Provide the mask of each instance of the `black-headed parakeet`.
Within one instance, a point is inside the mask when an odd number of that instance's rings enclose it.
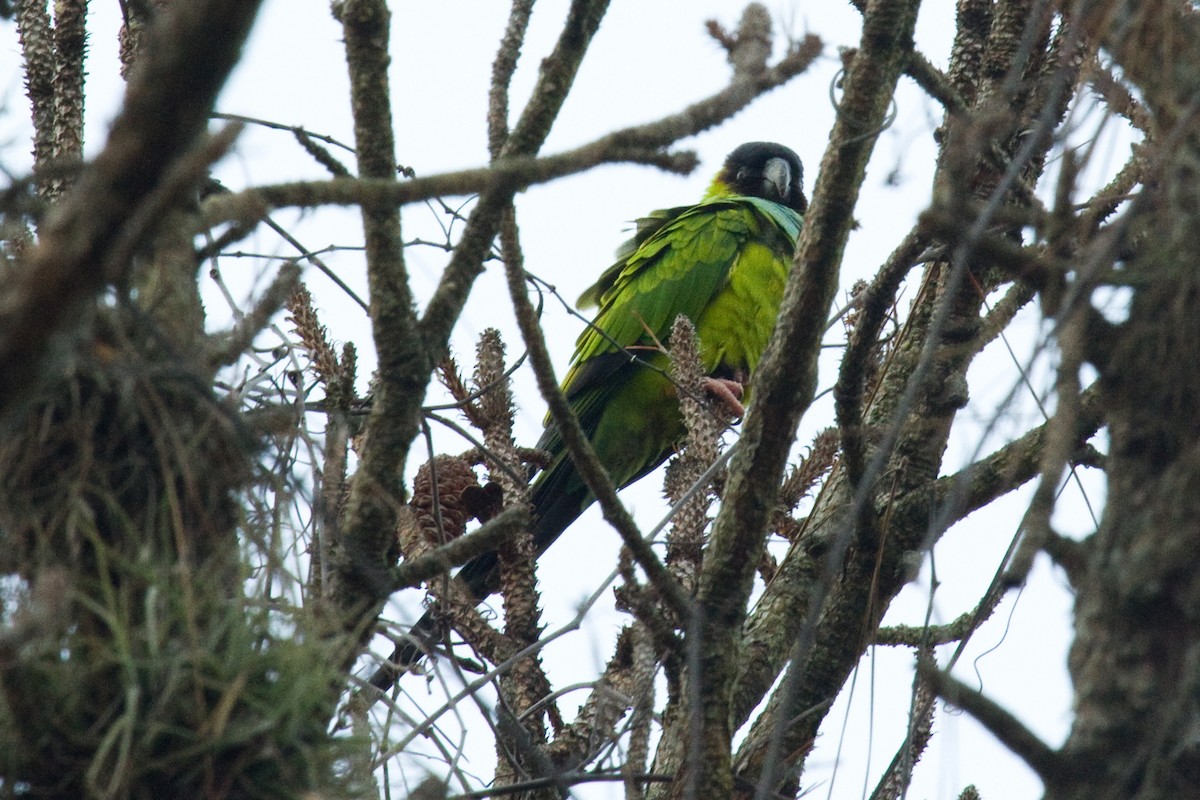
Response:
[[[618,251],[618,259],[580,299],[580,307],[599,306],[592,324],[580,335],[562,388],[616,487],[625,487],[654,469],[676,450],[685,433],[675,387],[666,375],[667,357],[660,351],[678,314],[686,315],[695,326],[713,393],[734,404],[752,377],[774,327],[806,207],[800,158],[787,147],[767,141],[741,145],[728,156],[699,204],[656,211],[638,221],[636,235]],[[539,556],[594,501],[565,453],[557,427],[550,420],[538,444],[552,459],[530,488],[534,507],[533,543]],[[486,554],[465,565],[459,574],[480,601],[499,587],[495,554]]]

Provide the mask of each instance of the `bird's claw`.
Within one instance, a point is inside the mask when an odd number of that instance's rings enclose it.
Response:
[[[744,393],[744,387],[742,383],[734,380],[722,378],[706,377],[704,381],[704,387],[707,393],[715,399],[720,405],[728,410],[736,419],[745,416],[745,409],[740,399]]]

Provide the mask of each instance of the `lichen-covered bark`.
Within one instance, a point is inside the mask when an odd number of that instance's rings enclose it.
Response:
[[[1101,385],[1110,431],[1107,504],[1099,530],[1090,541],[1076,601],[1076,637],[1068,660],[1076,690],[1075,723],[1060,755],[1071,770],[1069,779],[1047,787],[1047,798],[1117,797],[1144,800],[1193,796],[1200,792],[1200,750],[1194,734],[1200,718],[1195,699],[1200,689],[1200,501],[1200,280],[1195,266],[1200,239],[1194,216],[1200,204],[1200,139],[1195,130],[1196,99],[1200,90],[1200,21],[1194,12],[1166,2],[1098,3],[1085,22],[1103,26],[1104,43],[1129,78],[1141,88],[1159,126],[1153,184],[1136,206],[1139,247],[1125,269],[1134,296],[1127,320],[1090,345],[1089,356],[1101,367]]]
[[[909,579],[924,550],[983,492],[1015,485],[1034,476],[1042,446],[1034,440],[1013,454],[1020,461],[985,488],[975,482],[958,490],[937,480],[955,412],[967,402],[966,372],[989,332],[981,328],[983,287],[994,286],[1004,276],[969,243],[928,267],[907,321],[891,347],[879,379],[856,399],[851,386],[844,412],[853,416],[863,401],[862,419],[839,419],[864,450],[857,467],[843,463],[823,489],[812,513],[750,618],[737,688],[736,723],[740,724],[769,689],[770,680],[789,659],[788,673],[751,727],[734,760],[736,775],[749,785],[773,765],[777,782],[767,789],[789,790],[787,775],[797,773],[828,708],[869,642],[890,602]],[[1016,203],[1041,172],[1040,149],[1022,148],[1021,119],[1051,130],[1062,117],[1062,104],[1048,106],[1045,94],[1030,91],[1022,76],[1044,70],[1048,48],[1021,44],[1030,35],[1019,8],[1009,8],[995,23],[978,8],[959,8],[970,29],[961,30],[955,58],[951,71],[961,92],[976,103],[970,113],[947,118],[939,180],[954,197],[960,227],[965,225],[960,209],[985,202],[984,220],[1007,203]],[[1094,409],[1069,436],[1078,444],[1096,428]],[[896,291],[890,264],[871,291]],[[1077,74],[1068,69],[1055,74],[1068,94]],[[915,257],[903,247],[897,249],[898,269]],[[999,146],[1009,151],[1010,162],[984,153]],[[856,368],[842,380],[863,382],[866,371]],[[976,80],[984,60],[990,64],[988,77]],[[1002,100],[1007,109],[1002,116],[992,109]]]
[[[689,680],[699,684],[691,714],[700,716],[698,746],[690,748],[682,772],[671,791],[672,797],[687,797],[699,787],[711,797],[729,797],[735,788],[732,755],[734,690],[739,668],[741,635],[750,589],[786,459],[801,414],[812,400],[816,381],[816,359],[825,318],[836,286],[836,272],[852,223],[852,212],[872,148],[911,48],[919,1],[868,3],[860,48],[848,67],[843,108],[824,159],[797,251],[797,265],[786,291],[777,328],[756,378],[755,393],[742,431],[739,454],[733,460],[722,509],[716,520],[700,578],[698,623],[687,634],[700,640],[699,659]],[[765,761],[738,776],[753,781],[772,768]],[[772,787],[775,777],[761,776]]]

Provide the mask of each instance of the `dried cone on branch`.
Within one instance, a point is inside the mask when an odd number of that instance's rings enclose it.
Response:
[[[464,457],[441,455],[421,466],[414,480],[413,495],[410,506],[414,512],[417,524],[413,526],[402,526],[399,535],[401,552],[409,559],[462,535],[469,520],[476,516],[474,509],[464,495],[469,490],[484,492],[471,465]]]

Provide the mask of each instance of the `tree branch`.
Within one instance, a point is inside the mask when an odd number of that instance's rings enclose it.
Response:
[[[895,297],[901,283],[913,267],[930,240],[914,229],[893,252],[860,299],[858,318],[841,364],[834,392],[836,415],[842,442],[843,460],[851,487],[857,487],[861,482],[866,462],[864,432],[862,426],[862,407],[868,361],[877,346],[879,334],[895,301]]]
[[[414,587],[435,577],[446,574],[452,569],[465,563],[476,556],[494,550],[499,543],[520,532],[528,523],[528,512],[522,508],[510,508],[501,512],[473,532],[452,540],[437,548],[405,562],[391,571],[390,587],[391,591]]]
[[[696,134],[728,119],[762,94],[780,85],[806,69],[820,53],[820,41],[810,36],[802,46],[790,53],[777,64],[754,76],[736,75],[724,90],[673,115],[653,123],[628,128],[603,137],[592,145],[603,152],[627,154],[654,153],[682,138]],[[499,214],[515,189],[498,187],[490,191],[483,191],[471,219],[459,245],[435,295],[428,305],[422,320],[423,337],[428,347],[441,351],[475,278],[481,270],[482,261],[499,226]],[[523,115],[502,152],[501,164],[505,159],[533,155],[541,145],[541,139],[532,147],[531,132],[544,126],[535,117]],[[628,159],[610,156],[606,159],[596,159],[592,164]],[[537,107],[539,113],[546,113],[543,103]]]
[[[674,155],[621,143],[617,134],[611,134],[583,147],[557,155],[538,158],[527,156],[505,158],[489,166],[413,179],[402,183],[389,179],[339,178],[323,181],[305,181],[256,187],[235,193],[214,195],[206,200],[202,208],[203,224],[212,227],[229,221],[252,222],[261,219],[272,210],[283,207],[310,208],[328,205],[406,205],[437,197],[512,193],[604,164],[621,162],[647,164],[681,174],[688,174],[696,164],[694,156],[687,154]]]
[[[1067,779],[1071,772],[1069,766],[1061,756],[1047,745],[1007,710],[977,691],[969,687],[935,666],[918,665],[919,674],[928,681],[936,694],[947,702],[967,712],[1037,773],[1046,785],[1056,785]]]
[[[406,496],[401,472],[409,446],[419,429],[420,405],[432,363],[421,346],[403,254],[398,206],[383,202],[363,202],[362,213],[372,335],[377,355],[377,376],[358,469],[350,483],[341,542],[334,542],[334,580],[329,588],[340,613],[334,629],[368,631],[361,617],[372,614],[392,587],[385,575],[387,552],[395,536],[397,511]],[[350,79],[358,171],[365,177],[394,183],[396,172],[388,74],[390,13],[384,0],[347,0],[339,6]]]
[[[509,252],[504,259],[509,292],[540,391],[548,403],[550,416],[559,428],[565,448],[585,484],[596,498],[605,519],[618,533],[638,564],[684,625],[692,618],[693,605],[690,598],[657,557],[617,495],[615,487],[597,456],[569,403],[559,387],[535,310],[528,299],[523,264]],[[515,220],[510,208],[504,224],[515,227]]]
[[[81,174],[78,181],[42,229],[39,244],[6,282],[0,299],[0,373],[6,376],[0,391],[0,410],[6,410],[35,387],[49,360],[53,335],[78,322],[85,303],[97,294],[110,278],[95,266],[106,263],[109,251],[138,207],[151,194],[169,168],[205,128],[215,97],[236,61],[259,6],[257,0],[198,0],[176,4],[161,14],[143,54],[130,77],[122,110],[113,124],[106,147]]]
[[[868,6],[862,44],[847,73],[843,103],[821,166],[782,304],[780,318],[756,376],[753,395],[703,567],[698,595],[702,624],[689,634],[703,637],[698,700],[703,716],[703,750],[689,755],[689,768],[700,786],[715,796],[728,796],[733,790],[731,710],[740,653],[737,647],[757,561],[785,463],[799,420],[815,394],[816,362],[825,321],[837,284],[837,274],[867,162],[891,103],[892,93],[911,47],[918,2],[910,0],[885,0]],[[751,775],[775,786],[775,749]]]
[[[528,27],[534,0],[515,0],[512,5],[507,26],[494,60],[487,115],[489,153],[494,162],[499,157],[508,135],[509,89]]]
[[[900,499],[897,515],[905,515],[933,504],[945,513],[950,509],[948,525],[958,520],[1016,489],[1037,475],[1048,427],[1052,424],[1047,422],[962,469],[957,473],[937,479],[931,486],[932,496],[915,494]],[[1075,441],[1079,447],[1097,431],[1103,422],[1103,406],[1099,388],[1093,384],[1079,398],[1079,411],[1074,430]]]

